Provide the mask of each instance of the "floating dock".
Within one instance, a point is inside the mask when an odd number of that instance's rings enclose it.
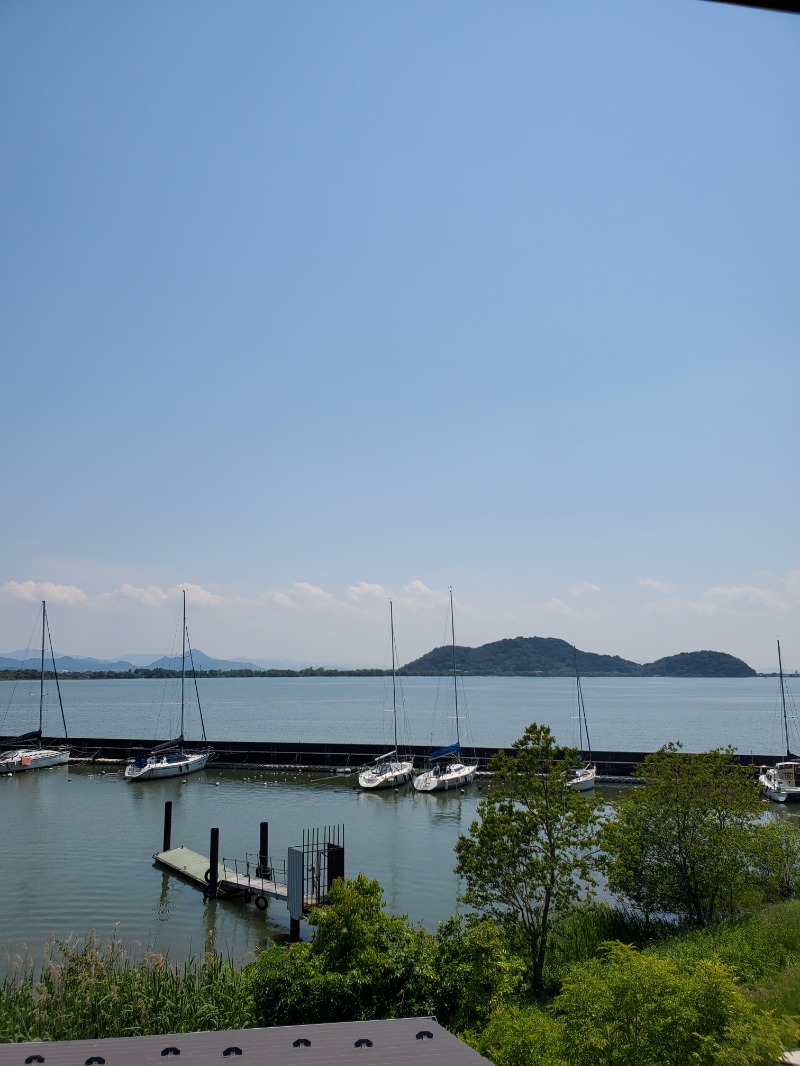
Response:
[[[171,848],[172,818],[172,801],[166,801],[164,808],[164,830],[162,850],[153,855],[155,863],[186,879],[203,890],[204,900],[226,899],[240,896],[265,911],[271,898],[285,902],[289,910],[291,934],[298,935],[300,919],[314,908],[325,904],[333,881],[344,876],[344,827],[339,825],[303,830],[301,845],[288,847],[286,862],[277,867],[269,858],[269,827],[267,822],[261,822],[258,854],[247,854],[244,860],[219,858],[219,828],[210,829],[209,857],[185,847]]]
[[[224,862],[218,865],[217,883],[219,896],[226,898],[243,895],[246,902],[253,900],[259,905],[259,897],[275,899],[288,903],[288,889],[286,884],[250,874],[250,863],[243,873],[237,869],[238,863],[233,866],[225,865]],[[180,847],[157,853],[153,856],[156,863],[184,877],[200,887],[205,891],[211,882],[211,862],[210,858],[184,847]]]

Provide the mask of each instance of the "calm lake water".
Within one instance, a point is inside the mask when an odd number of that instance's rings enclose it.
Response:
[[[781,748],[777,678],[714,680],[585,678],[582,683],[592,744],[597,750],[652,750],[669,741],[681,741],[690,752],[732,743],[743,754],[778,752]],[[198,684],[208,738],[254,741],[390,742],[393,728],[391,678],[239,678],[235,679],[201,679]],[[549,725],[559,743],[577,745],[575,683],[569,678],[464,678],[459,705],[460,724],[467,740],[479,745],[509,746],[533,720]],[[142,680],[64,681],[61,686],[69,733],[76,737],[169,737],[178,731],[180,682]],[[440,745],[454,738],[452,681],[445,678],[405,678],[397,694],[401,734],[414,743]],[[35,683],[0,682],[0,735],[10,735],[34,727],[38,711],[38,688]],[[45,732],[61,732],[60,713],[52,685],[47,698]],[[199,727],[193,688],[187,681],[187,737],[198,737]]]
[[[266,940],[289,931],[286,906],[274,902],[265,915],[242,901],[204,903],[201,892],[154,867],[151,855],[161,848],[165,799],[174,801],[172,842],[207,854],[210,827],[219,827],[221,854],[230,860],[258,850],[259,822],[270,822],[270,855],[280,861],[306,828],[344,824],[347,875],[361,871],[382,881],[388,907],[432,928],[457,910],[453,845],[473,820],[481,794],[475,785],[464,793],[423,795],[410,791],[366,796],[353,788],[355,777],[216,770],[212,766],[190,778],[127,784],[118,771],[76,765],[0,779],[3,847],[0,970],[26,955],[38,960],[48,937],[119,936],[136,955],[153,949],[179,961],[212,947],[238,964]],[[778,684],[775,679],[716,680],[586,679],[582,685],[595,749],[651,750],[670,740],[681,740],[688,751],[731,743],[742,753],[780,752]],[[391,679],[334,679],[217,679],[198,682],[209,739],[275,740],[388,741],[392,735]],[[574,685],[567,679],[467,679],[459,706],[468,740],[481,745],[509,746],[532,720],[549,724],[560,743],[576,743]],[[73,736],[170,736],[175,726],[175,693],[162,683],[152,681],[62,682],[62,692],[69,730]],[[401,730],[416,743],[446,743],[454,732],[450,681],[409,678],[402,685]],[[0,735],[33,727],[38,708],[36,686],[1,682],[0,687]],[[56,733],[57,700],[48,699],[46,729]],[[186,733],[196,735],[194,718]]]

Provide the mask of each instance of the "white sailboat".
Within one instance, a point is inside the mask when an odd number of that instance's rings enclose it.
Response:
[[[395,788],[407,783],[413,777],[413,760],[404,758],[399,755],[397,724],[396,659],[392,601],[389,601],[392,654],[392,693],[394,729],[394,749],[379,758],[371,765],[361,772],[358,779],[360,788],[368,791]]]
[[[46,636],[50,641],[50,651],[64,730],[66,740],[67,730],[63,707],[47,620],[46,603],[42,600],[42,634],[40,676],[39,717],[38,729],[27,733],[20,737],[14,738],[13,743],[25,745],[0,753],[0,774],[40,769],[66,764],[69,759],[69,747],[47,748],[42,747],[42,737],[45,691],[45,652]]]
[[[783,732],[787,756],[772,767],[762,767],[758,780],[762,794],[772,801],[779,802],[800,802],[800,758],[790,752],[785,686],[782,667],[780,640],[777,643],[778,651],[781,707]]]
[[[579,753],[582,764],[571,768],[568,773],[566,785],[575,791],[587,791],[595,787],[596,768],[592,761],[592,755],[585,709],[577,661],[577,650],[573,645],[577,694],[577,710],[579,737]],[[586,748],[584,751],[584,732],[586,740]]]
[[[186,612],[186,594],[184,589],[183,594],[183,619],[181,685],[181,734],[175,739],[156,746],[149,756],[142,754],[129,761],[123,774],[128,781],[142,781],[181,776],[201,770],[205,767],[212,753],[212,748],[185,750],[184,744],[185,712],[186,653],[187,635]],[[207,740],[197,693],[203,740]],[[196,677],[192,660],[192,675],[197,690]],[[188,651],[191,658],[191,645]]]
[[[450,592],[450,604],[452,643],[452,661],[456,731],[456,743],[433,751],[429,757],[432,767],[412,780],[415,791],[424,792],[445,791],[454,788],[462,787],[473,780],[477,771],[477,763],[465,763],[461,761],[461,752],[458,701],[458,695],[452,589]]]

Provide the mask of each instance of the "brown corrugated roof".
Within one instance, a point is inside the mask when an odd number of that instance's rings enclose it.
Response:
[[[440,1026],[433,1018],[420,1018],[357,1022],[349,1022],[213,1032],[89,1040],[0,1044],[0,1066],[153,1066],[174,1063],[178,1066],[223,1066],[230,1064],[269,1066],[285,1066],[296,1063],[300,1066],[465,1066],[478,1066],[489,1061]]]

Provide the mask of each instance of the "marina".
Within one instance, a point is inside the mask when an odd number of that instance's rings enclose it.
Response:
[[[102,939],[116,938],[136,958],[151,952],[181,962],[211,949],[240,965],[270,939],[289,938],[291,919],[286,902],[276,896],[263,909],[243,897],[205,900],[200,883],[170,869],[153,856],[182,848],[208,858],[210,828],[219,828],[221,866],[234,869],[254,853],[268,852],[272,868],[281,864],[310,828],[342,824],[347,830],[346,876],[363,872],[383,884],[387,909],[433,929],[459,908],[453,846],[475,818],[486,780],[480,775],[467,788],[428,794],[409,789],[365,791],[357,788],[358,767],[392,746],[394,724],[389,715],[376,716],[376,708],[392,707],[383,678],[200,680],[203,705],[216,756],[202,772],[135,785],[125,782],[121,769],[135,746],[149,751],[154,736],[173,736],[159,681],[66,681],[61,684],[76,744],[88,760],[33,773],[0,777],[5,853],[15,858],[0,874],[4,905],[0,912],[1,968],[6,972],[42,958],[43,946],[55,936],[70,943],[93,932]],[[745,762],[782,749],[780,700],[776,678],[712,681],[624,680],[581,678],[591,708],[593,735],[602,735],[605,750],[591,752],[602,780],[596,792],[612,803],[622,787],[611,782],[609,755],[640,754],[676,738],[690,751],[734,743]],[[480,758],[512,743],[532,720],[548,723],[561,744],[573,742],[575,679],[465,678],[472,743]],[[442,729],[432,738],[430,722],[439,684],[436,678],[403,678],[399,717],[421,753],[436,744]],[[174,824],[168,848],[163,843],[164,802],[174,803]],[[1,708],[8,708],[12,682],[0,684]],[[795,819],[799,808],[784,803],[777,816]],[[269,848],[260,847],[259,826],[270,826]],[[787,690],[790,726],[795,713]],[[3,734],[11,734],[9,710]]]

